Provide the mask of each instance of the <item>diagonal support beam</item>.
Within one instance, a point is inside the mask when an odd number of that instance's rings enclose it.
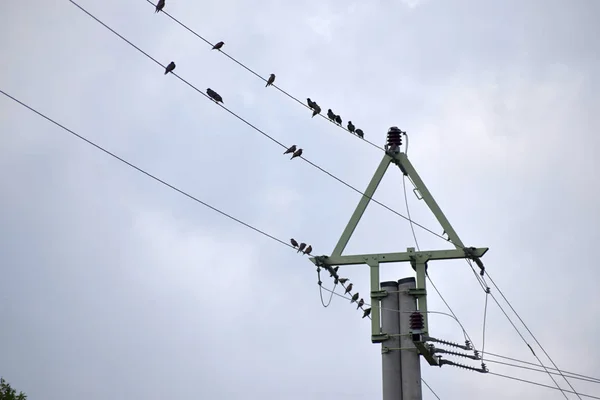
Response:
[[[348,243],[354,231],[379,185],[389,166],[392,161],[392,158],[386,154],[383,158],[365,191],[341,236],[332,253],[332,255],[341,255]]]
[[[447,234],[450,241],[458,249],[464,248],[463,244],[456,232],[435,200],[414,167],[405,154],[400,152],[394,155],[394,161],[405,175],[408,175],[413,182],[420,193],[423,199]]]

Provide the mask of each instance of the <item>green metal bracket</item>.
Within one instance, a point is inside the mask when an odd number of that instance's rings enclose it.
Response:
[[[380,289],[380,264],[385,263],[410,262],[416,273],[416,288],[408,292],[417,299],[417,310],[423,314],[424,320],[424,330],[413,332],[413,341],[419,351],[431,365],[439,365],[439,358],[430,352],[422,337],[427,336],[429,332],[427,306],[426,273],[429,260],[430,261],[471,258],[477,261],[489,250],[485,247],[479,248],[465,248],[461,240],[409,160],[404,152],[386,152],[330,256],[311,257],[310,260],[316,265],[329,267],[351,265],[368,265],[370,270],[371,324],[371,339],[373,343],[380,343],[388,339],[389,335],[381,331],[381,321],[380,300],[388,295],[386,291]],[[417,251],[413,248],[407,248],[407,252],[352,255],[341,255],[349,241],[388,168],[391,162],[397,165],[404,175],[408,176],[415,186],[415,190],[420,194],[419,199],[424,200],[447,235],[450,242],[454,245],[456,249]]]
[[[440,366],[439,359],[439,357],[433,354],[425,343],[419,338],[417,340],[413,340],[414,345],[427,361],[430,365],[435,366]]]

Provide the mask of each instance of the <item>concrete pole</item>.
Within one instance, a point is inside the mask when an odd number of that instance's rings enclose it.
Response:
[[[399,324],[401,334],[398,347],[403,348],[413,348],[416,350],[403,350],[401,360],[401,372],[402,400],[422,400],[421,376],[420,357],[414,345],[410,336],[406,335],[410,330],[410,314],[417,310],[416,299],[406,291],[416,288],[416,281],[414,277],[410,277],[398,280],[399,302]]]
[[[398,284],[396,281],[381,282],[380,288],[388,293],[381,301],[381,317],[382,333],[390,335],[390,338],[382,343],[382,369],[383,391],[383,400],[403,400],[402,394],[401,363],[402,352],[398,350],[401,347],[399,338],[400,328],[399,322],[400,316],[399,307]],[[386,351],[386,348],[393,349]]]

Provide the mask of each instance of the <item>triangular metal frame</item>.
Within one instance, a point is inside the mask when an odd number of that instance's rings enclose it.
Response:
[[[371,307],[372,335],[371,339],[373,343],[380,343],[388,339],[388,335],[381,330],[380,300],[387,295],[380,287],[379,265],[383,263],[410,262],[416,272],[416,288],[410,293],[416,297],[418,304],[418,311],[424,316],[424,328],[419,332],[412,332],[426,338],[429,331],[427,313],[426,284],[426,274],[427,262],[431,260],[442,260],[467,258],[474,260],[483,272],[483,265],[479,259],[488,251],[488,248],[465,247],[463,243],[420,177],[405,153],[396,148],[392,150],[387,150],[336,245],[330,256],[311,257],[310,259],[316,266],[328,268],[338,266],[364,264],[369,265],[370,269]],[[454,245],[455,249],[418,251],[411,247],[407,248],[407,252],[351,255],[341,255],[347,245],[388,168],[392,163],[399,167],[402,173],[410,178],[415,186],[415,193],[418,192],[436,218],[448,237],[448,241]],[[425,347],[418,345],[418,339],[415,343],[421,352],[430,363],[437,365],[437,358],[430,354],[424,354]]]

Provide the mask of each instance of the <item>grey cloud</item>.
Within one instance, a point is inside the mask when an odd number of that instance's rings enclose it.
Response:
[[[162,397],[195,398],[370,398],[380,395],[380,351],[369,342],[370,326],[348,303],[335,296],[330,307],[321,308],[314,267],[305,259],[126,168],[3,97],[0,107],[0,238],[1,343],[0,374],[33,399]],[[401,3],[310,2],[305,5],[270,2],[259,8],[235,1],[201,4],[167,0],[166,10],[214,42],[225,40],[225,50],[265,76],[276,72],[278,85],[304,100],[307,95],[363,128],[369,139],[382,144],[390,124],[409,130],[411,159],[466,244],[491,247],[484,260],[491,274],[561,368],[594,376],[600,367],[592,351],[598,327],[592,308],[598,301],[593,245],[598,239],[597,129],[597,52],[592,41],[597,30],[591,19],[597,8],[591,1],[510,3],[425,1],[412,9]],[[0,87],[70,127],[198,197],[286,240],[292,236],[312,243],[317,254],[330,253],[360,196],[305,164],[285,159],[280,148],[150,62],[66,1],[0,4],[1,54]],[[224,96],[226,105],[287,145],[303,146],[306,157],[363,190],[383,155],[325,123],[225,58],[140,0],[132,3],[84,1],[80,4],[165,64],[174,59],[177,73],[202,90],[211,86]],[[442,398],[559,398],[560,392],[446,367],[439,369],[423,366],[423,376]],[[479,347],[484,296],[464,262],[431,264],[430,275]],[[399,251],[415,245],[407,222],[372,204],[349,245],[347,252]],[[490,304],[486,343],[489,352],[535,361],[494,303]],[[400,172],[391,168],[375,197],[405,214]],[[434,314],[431,334],[461,342],[463,333],[452,319]],[[413,219],[442,233],[428,209],[408,191]],[[368,268],[359,266],[342,269],[364,296],[368,293]],[[546,375],[487,363],[493,371],[552,384]],[[425,250],[449,245],[417,228],[419,243]],[[408,265],[383,268],[382,279],[397,279],[413,273]],[[312,20],[330,21],[329,42],[311,28]],[[430,286],[430,309],[448,311]],[[597,395],[597,385],[574,381],[578,391]]]

